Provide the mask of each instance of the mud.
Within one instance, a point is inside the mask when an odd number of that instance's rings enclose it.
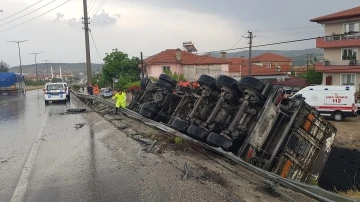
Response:
[[[333,147],[327,162],[326,163],[324,170],[319,180],[319,186],[327,190],[334,191],[360,190],[360,152],[357,150],[338,147]]]

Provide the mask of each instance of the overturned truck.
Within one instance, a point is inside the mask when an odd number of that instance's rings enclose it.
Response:
[[[137,111],[145,117],[164,122],[168,124],[175,129],[193,138],[237,155],[249,163],[288,178],[310,183],[317,181],[324,167],[337,131],[335,127],[320,115],[318,111],[314,109],[306,103],[304,98],[297,96],[290,98],[284,98],[285,91],[279,86],[264,83],[256,78],[248,76],[243,77],[238,81],[223,74],[216,79],[207,75],[201,75],[198,80],[199,90],[178,94],[175,83],[162,74],[158,81],[169,83],[164,90],[164,85],[154,85],[148,80],[141,81],[147,86],[138,92],[142,96],[134,97],[132,105],[137,102]],[[156,102],[154,97],[162,98],[160,102]]]

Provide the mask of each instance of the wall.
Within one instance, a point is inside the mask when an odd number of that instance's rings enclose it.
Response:
[[[333,33],[338,34],[343,34],[343,24],[342,22],[340,23],[329,23],[325,24],[325,35],[332,35]]]
[[[170,66],[170,71],[171,69],[172,73],[176,73],[175,72],[179,74],[179,73],[182,74],[183,72],[183,68],[181,64],[161,64],[159,65],[148,65],[147,68],[148,76],[151,77],[155,77],[155,78],[159,77],[159,75],[163,73],[163,66]]]
[[[324,59],[326,59],[332,61],[338,61],[342,60],[341,55],[341,48],[327,48],[325,49],[324,50]]]
[[[323,79],[322,84],[325,85],[326,83],[326,77],[328,76],[332,76],[332,85],[342,85],[341,82],[341,76],[342,74],[346,74],[348,73],[323,73]],[[355,73],[355,79],[356,85],[355,85],[358,89],[360,82],[360,73]],[[353,74],[351,73],[350,73],[349,74]]]
[[[215,78],[220,75],[223,74],[225,74],[229,72],[229,64],[216,64],[212,65],[184,65],[183,68],[183,73],[185,78],[190,81],[195,80],[197,80],[202,74],[206,74]]]

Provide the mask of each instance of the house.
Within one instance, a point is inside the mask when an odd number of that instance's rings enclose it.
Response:
[[[309,20],[325,26],[325,37],[320,37],[316,39],[316,48],[324,48],[324,62],[315,66],[316,70],[323,73],[323,84],[330,85],[354,85],[358,86],[360,82],[360,65],[359,58],[360,36],[359,32],[360,14],[360,6],[354,8],[326,15]]]
[[[290,78],[288,75],[289,70],[291,67],[291,63],[292,59],[283,56],[270,53],[265,53],[256,57],[252,58],[252,62],[251,75],[252,76],[267,83],[267,82],[271,82],[276,81],[280,79],[282,80]],[[244,76],[249,75],[249,60],[243,56],[239,58],[226,58],[230,63],[229,75],[233,76],[238,75]]]
[[[271,69],[275,72],[290,72],[290,71],[292,64],[292,59],[288,57],[283,56],[267,52],[265,53],[260,55],[252,58],[251,60],[252,64],[265,67],[269,69]]]
[[[230,65],[230,62],[221,58],[217,58],[207,55],[198,55],[185,51],[178,49],[168,49],[159,53],[149,57],[144,60],[145,71],[148,76],[157,78],[160,74],[166,72],[164,71],[169,70],[174,73],[183,74],[185,78],[190,81],[198,79],[199,75],[206,74],[210,76],[216,77],[222,74],[228,74]]]

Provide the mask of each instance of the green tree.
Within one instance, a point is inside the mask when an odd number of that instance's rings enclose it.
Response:
[[[172,78],[178,82],[184,81],[186,80],[183,74],[177,74],[176,72],[174,73],[171,72],[171,70],[165,70],[165,71],[164,73]]]
[[[8,72],[9,70],[9,66],[6,62],[2,61],[0,63],[0,72]]]
[[[313,67],[309,67],[306,72],[305,72],[301,74],[300,75],[301,78],[303,78],[311,84],[321,84],[322,82],[322,78],[323,74],[320,72],[316,72],[315,68]]]
[[[322,83],[322,79],[323,75],[321,72],[316,72],[315,67],[316,62],[317,64],[317,59],[315,58],[311,58],[310,61],[310,65],[308,69],[303,73],[299,75],[302,79],[303,78],[311,84],[320,84]]]
[[[113,78],[117,78],[119,82],[115,83],[116,87],[123,88],[126,84],[140,80],[140,71],[138,67],[139,62],[140,64],[140,59],[136,57],[128,58],[130,57],[126,54],[122,52],[117,49],[113,49],[111,53],[106,55],[104,59],[105,64],[103,65],[102,72],[102,76],[106,84],[107,83],[111,83],[113,82]]]

